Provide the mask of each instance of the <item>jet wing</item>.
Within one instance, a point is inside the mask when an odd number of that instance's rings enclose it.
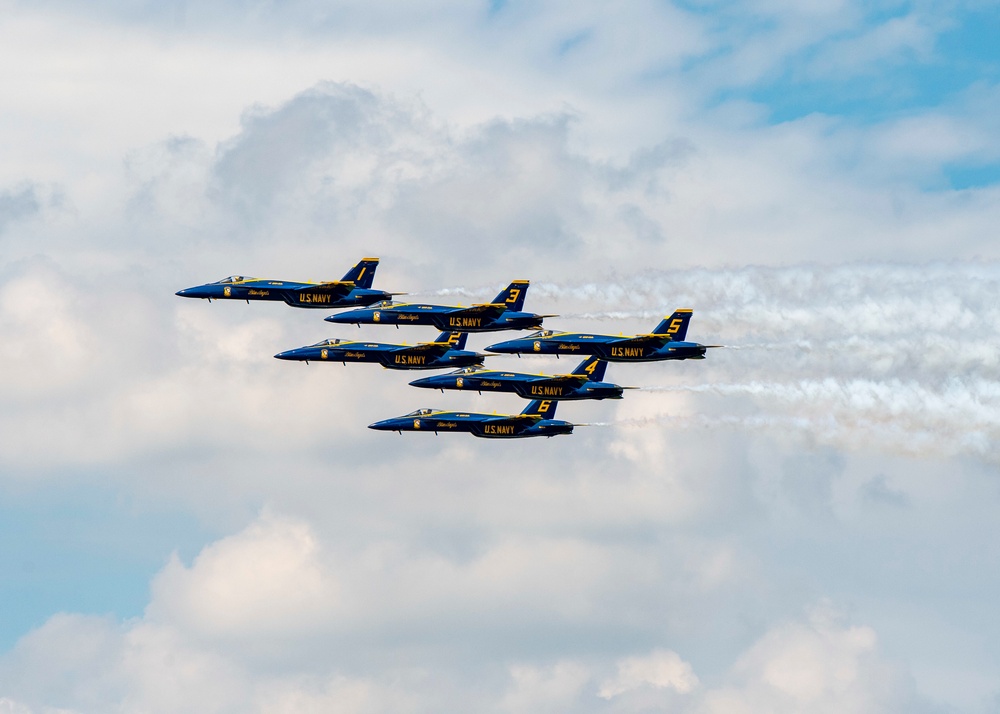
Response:
[[[576,385],[586,383],[589,379],[588,375],[565,374],[561,375],[554,375],[542,380],[533,380],[531,384],[537,386],[557,386],[569,383]]]
[[[304,293],[317,293],[336,292],[345,294],[357,286],[351,281],[328,281],[309,285],[298,289],[297,292]]]
[[[478,304],[465,308],[458,308],[448,313],[449,316],[473,316],[496,317],[503,313],[506,309],[506,305],[502,303],[487,303],[483,304]]]
[[[418,343],[417,345],[409,346],[403,346],[393,350],[393,354],[420,354],[428,352],[440,351],[441,347],[448,347],[447,343],[435,343]]]
[[[616,340],[611,344],[617,346],[644,346],[652,344],[658,344],[661,346],[671,341],[671,337],[664,335],[644,334]]]
[[[513,414],[500,417],[497,419],[514,420],[522,420],[536,422],[541,420],[542,416],[538,414]]]

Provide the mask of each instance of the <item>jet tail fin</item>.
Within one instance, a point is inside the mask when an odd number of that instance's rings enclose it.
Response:
[[[503,304],[507,310],[518,312],[522,311],[524,302],[529,285],[529,281],[525,280],[515,280],[509,286],[499,293],[492,302],[494,304]]]
[[[364,258],[345,274],[342,280],[345,282],[353,282],[358,288],[367,289],[371,289],[376,270],[379,262],[379,258]]]
[[[603,381],[607,366],[607,362],[595,356],[591,356],[583,361],[573,370],[572,374],[586,376],[588,380],[598,382]]]
[[[558,404],[558,400],[550,400],[533,400],[521,413],[522,416],[537,416],[543,419],[553,419],[555,414],[556,408]]]
[[[676,341],[685,341],[689,323],[693,313],[692,309],[678,309],[669,316],[663,319],[654,329],[651,334],[659,336],[667,336]]]
[[[461,350],[465,349],[468,333],[462,332],[453,332],[445,331],[440,333],[434,341],[435,343],[439,344],[446,343],[450,345],[452,349]]]

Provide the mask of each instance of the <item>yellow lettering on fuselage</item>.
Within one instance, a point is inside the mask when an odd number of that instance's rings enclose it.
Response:
[[[468,317],[449,317],[449,327],[460,328],[476,328],[482,326],[483,318],[479,317],[478,318]]]
[[[320,304],[328,304],[332,302],[332,296],[329,294],[305,293],[299,293],[299,300],[301,303]]]
[[[422,355],[395,355],[394,360],[395,364],[406,365],[425,365],[427,357]]]
[[[611,357],[637,358],[643,356],[643,347],[617,347],[611,346]]]
[[[531,394],[534,396],[562,396],[564,387],[559,386],[549,386],[531,385]]]
[[[515,425],[495,424],[486,424],[484,427],[484,433],[488,434],[505,435],[513,435],[515,430]]]
[[[265,290],[250,289],[248,292],[248,296],[255,296],[264,297],[269,295],[271,291]]]

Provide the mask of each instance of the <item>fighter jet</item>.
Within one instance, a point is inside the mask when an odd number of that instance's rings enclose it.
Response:
[[[343,280],[326,282],[295,282],[254,278],[239,276],[232,276],[216,282],[180,290],[175,295],[192,298],[219,299],[281,301],[293,307],[321,309],[366,306],[381,301],[390,300],[395,293],[372,289],[372,283],[379,262],[379,258],[364,258],[343,276]]]
[[[705,359],[706,350],[720,345],[703,345],[685,340],[689,322],[693,311],[689,309],[679,309],[659,323],[650,334],[630,336],[619,336],[541,331],[524,338],[505,341],[486,347],[487,351],[497,353],[574,354],[593,355],[612,362],[631,362],[694,359]]]
[[[368,426],[372,429],[386,431],[405,431],[466,432],[482,438],[522,438],[540,436],[550,437],[573,432],[574,424],[553,418],[558,402],[553,400],[534,400],[519,415],[503,415],[420,409],[403,416],[379,421]]]
[[[356,324],[431,325],[440,330],[459,330],[467,332],[481,332],[519,329],[536,329],[541,326],[543,318],[552,316],[522,312],[523,304],[529,284],[528,280],[516,280],[500,292],[492,302],[465,307],[446,306],[429,304],[383,302],[364,309],[358,309],[325,317],[327,321],[340,324]]]
[[[378,363],[387,368],[404,370],[453,368],[482,364],[485,355],[464,350],[468,333],[442,332],[434,342],[422,343],[413,346],[330,339],[308,346],[285,351],[275,355],[277,359],[325,362],[365,362]]]
[[[548,398],[553,400],[612,399],[621,399],[624,387],[603,381],[608,362],[596,357],[587,357],[570,375],[560,375],[528,374],[490,370],[480,366],[473,366],[451,373],[422,378],[410,382],[411,386],[446,390],[444,389],[501,392],[513,392],[526,399]]]

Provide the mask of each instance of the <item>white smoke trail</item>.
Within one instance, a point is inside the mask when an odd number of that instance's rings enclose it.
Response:
[[[832,415],[796,416],[771,414],[741,415],[665,415],[629,418],[606,422],[593,422],[592,426],[638,429],[656,427],[677,430],[706,429],[723,429],[769,433],[784,437],[793,434],[809,437],[812,441],[849,449],[867,448],[914,457],[923,456],[973,456],[992,463],[1000,463],[1000,451],[997,447],[996,430],[989,434],[975,431],[967,432],[953,428],[941,430],[900,422],[887,421],[881,418],[867,418],[863,415],[836,416]]]
[[[698,386],[662,385],[663,376],[651,379],[661,386],[645,387],[646,394],[684,392],[704,398],[739,399],[744,407],[760,409],[760,414],[747,416],[656,417],[658,426],[789,430],[850,448],[864,446],[905,453],[965,454],[996,461],[1000,439],[1000,283],[1000,264],[967,262],[955,264],[810,266],[650,272],[601,282],[532,284],[527,309],[561,314],[547,325],[566,330],[582,329],[609,334],[644,332],[676,307],[693,307],[695,312],[687,338],[708,344],[725,344],[729,349],[711,351],[705,361],[693,365],[648,365],[644,367],[612,365],[614,379],[641,387],[641,380],[618,376],[654,373],[698,375]],[[438,295],[456,295],[481,301],[494,296],[498,286],[478,288],[455,287],[437,291]],[[646,422],[614,422],[614,426],[639,426]],[[707,402],[706,411],[718,410],[717,402]]]
[[[822,439],[843,445],[856,444],[881,445],[910,454],[936,453],[946,455],[969,454],[995,461],[1000,454],[1000,384],[991,380],[973,379],[950,379],[939,389],[913,382],[860,380],[845,381],[831,378],[793,383],[758,382],[693,385],[661,385],[642,387],[641,392],[683,392],[727,397],[748,396],[764,409],[785,411],[785,415],[721,416],[696,416],[694,422],[707,426],[738,426],[750,428],[794,428],[807,431]]]

